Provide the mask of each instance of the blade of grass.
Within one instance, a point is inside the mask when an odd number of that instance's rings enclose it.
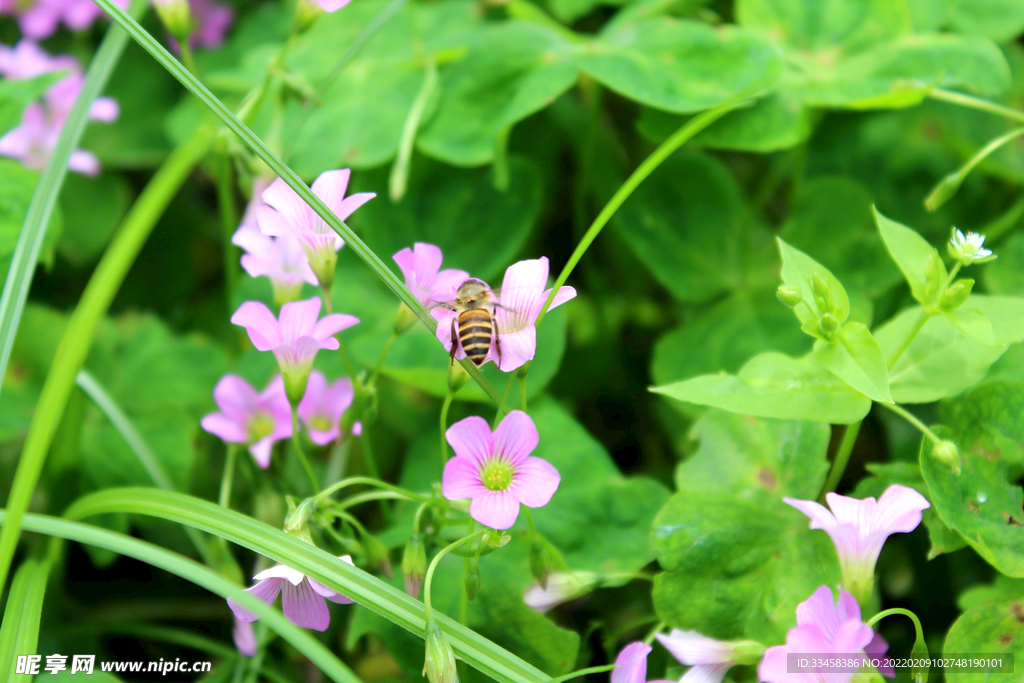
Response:
[[[206,106],[321,217],[325,223],[341,236],[352,250],[384,283],[432,332],[436,330],[437,322],[419,301],[367,245],[317,197],[303,181],[271,151],[269,147],[243,123],[191,73],[179,62],[154,38],[112,0],[93,0],[107,14]],[[466,358],[459,362],[470,376],[478,383],[495,405],[499,404],[500,396],[475,365]]]
[[[329,677],[338,683],[361,683],[360,679],[324,645],[309,633],[292,624],[276,609],[247,593],[239,586],[198,562],[150,543],[99,527],[55,517],[30,513],[23,516],[23,528],[30,531],[106,549],[124,556],[131,557],[179,576],[224,598],[230,597],[248,610],[256,614],[272,629],[309,659]],[[0,511],[0,524],[7,525],[9,518],[8,511]],[[225,605],[225,616],[229,615],[229,608]]]
[[[102,91],[119,60],[127,43],[128,34],[119,28],[113,25],[104,38],[87,71],[81,92],[73,105],[53,151],[43,171],[30,203],[15,249],[0,298],[0,378],[4,377],[12,348],[34,273],[45,234],[67,171],[71,153],[78,145],[87,123],[90,105]],[[136,0],[130,10],[132,16],[141,17],[147,9],[146,1]]]
[[[0,628],[0,672],[3,672],[3,681],[12,681],[15,677],[15,659],[17,655],[35,654],[37,643],[43,601],[50,565],[50,558],[41,559],[31,558],[23,562],[14,576]]]
[[[338,560],[328,553],[267,524],[207,501],[183,494],[149,489],[123,488],[100,491],[80,498],[65,513],[67,517],[76,519],[116,512],[147,515],[191,526],[252,550],[275,561],[283,563],[350,597],[358,603],[421,638],[425,632],[425,616],[423,603],[373,576]],[[518,657],[448,617],[438,614],[435,609],[434,616],[455,651],[466,663],[501,683],[546,683],[550,677]]]
[[[172,152],[144,190],[125,218],[93,273],[64,333],[43,386],[16,470],[7,503],[7,522],[0,531],[0,586],[4,585],[19,536],[19,524],[34,491],[63,412],[75,384],[75,379],[85,360],[98,327],[136,256],[168,204],[209,147],[212,134],[204,130]]]

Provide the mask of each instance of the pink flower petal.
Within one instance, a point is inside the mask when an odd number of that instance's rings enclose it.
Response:
[[[514,332],[506,332],[501,328],[500,340],[501,350],[501,361],[498,368],[504,372],[509,372],[518,368],[534,358],[536,350],[536,328],[532,325],[524,329]]]
[[[351,315],[341,314],[332,314],[326,316],[315,324],[311,335],[319,341],[324,342],[328,340],[331,336],[343,330],[353,326],[359,323],[359,318]],[[335,339],[333,348],[337,348],[337,342]]]
[[[223,413],[230,418],[241,423],[247,422],[252,416],[257,404],[259,396],[247,381],[237,375],[229,374],[222,377],[218,382],[213,391],[214,400]]]
[[[333,212],[338,213],[338,209],[344,199],[351,173],[350,169],[331,170],[322,173],[313,184],[311,188],[314,194],[322,200]]]
[[[252,343],[260,351],[272,350],[283,342],[281,331],[277,321],[266,305],[260,302],[247,301],[243,303],[231,318],[231,323],[245,327]]]
[[[286,343],[294,342],[304,336],[313,336],[313,330],[316,325],[322,303],[320,297],[313,297],[309,299],[284,304],[281,308],[279,317],[282,341]]]
[[[457,422],[447,429],[445,435],[448,442],[452,447],[457,457],[467,458],[478,468],[482,467],[493,455],[493,439],[491,430],[486,420],[478,416],[471,416]]]
[[[250,445],[248,450],[258,465],[263,469],[267,469],[270,464],[274,439],[270,435]]]
[[[316,0],[317,2],[324,11],[330,13],[334,12],[348,4],[352,0]]]
[[[492,454],[502,458],[513,465],[517,465],[525,460],[536,448],[539,442],[539,436],[533,420],[524,412],[520,410],[513,410],[507,414],[492,435]]]
[[[517,466],[509,491],[523,504],[532,508],[542,507],[548,503],[560,484],[560,475],[555,467],[545,460],[537,457],[528,457]]]
[[[312,370],[309,375],[305,393],[298,406],[298,415],[305,422],[307,422],[321,411],[324,404],[328,386],[326,378],[323,373],[317,370]]]
[[[109,123],[117,120],[120,112],[118,103],[113,99],[109,97],[100,97],[95,100],[90,107],[89,114],[90,120],[105,122]]]
[[[257,642],[253,628],[250,622],[243,621],[236,618],[234,621],[234,625],[232,633],[234,642],[238,651],[247,656],[251,657],[255,656],[257,649]]]
[[[101,167],[98,159],[93,153],[83,150],[74,150],[71,154],[69,159],[68,168],[81,174],[93,177],[99,174]]]
[[[221,413],[212,413],[203,417],[200,423],[203,430],[215,435],[226,442],[233,443],[244,443],[248,441],[249,436],[246,430],[243,426]]]
[[[548,310],[552,310],[557,307],[576,297],[577,295],[575,288],[564,284],[559,290]],[[542,300],[546,302],[547,298],[550,296],[551,288],[542,293]]]
[[[451,269],[446,269],[439,272],[430,285],[428,292],[431,304],[448,302],[454,299],[458,289],[470,276],[467,272],[461,270]]]
[[[476,497],[484,494],[487,490],[481,482],[479,467],[470,458],[460,457],[453,457],[445,463],[442,479],[442,494],[449,500],[457,500]]]
[[[520,507],[519,501],[508,491],[492,491],[488,490],[474,497],[470,505],[470,514],[473,519],[486,526],[499,530],[505,530],[511,528],[517,519]]]
[[[364,204],[374,198],[377,194],[370,192],[366,193],[357,193],[346,198],[341,204],[339,208],[335,213],[341,221],[345,221],[353,213]]]
[[[284,615],[297,626],[323,632],[329,627],[330,615],[324,598],[316,593],[305,579],[298,586],[294,586],[289,583],[284,583],[282,587],[282,604]]]
[[[678,683],[721,683],[726,674],[733,664],[731,663],[697,665],[692,667],[684,674]]]
[[[837,520],[829,510],[815,501],[811,501],[784,497],[783,502],[795,508],[806,515],[811,519],[810,529],[825,529],[838,525]]]
[[[888,487],[879,498],[875,511],[875,517],[872,521],[871,531],[883,530],[889,533],[904,533],[912,531],[920,524],[922,517],[922,511],[929,508],[930,504],[925,497],[913,488],[895,484]]]
[[[297,570],[282,564],[277,564],[255,575],[253,579],[262,580],[272,578],[276,578],[284,580],[295,586],[299,585],[305,578],[304,574]]]
[[[283,224],[273,224],[266,209],[262,207],[257,209],[257,219],[264,233],[273,235],[282,234],[290,234],[312,230],[311,218],[315,215],[308,206],[291,187],[280,178],[276,178],[260,195],[264,203],[276,210]],[[268,231],[268,225],[264,225],[264,220],[268,220],[269,228],[283,228],[283,232],[276,232]]]
[[[832,591],[829,587],[823,585],[816,589],[808,599],[798,605],[796,611],[797,624],[801,626],[814,624],[823,627],[825,631],[833,633],[837,632],[840,624]]]
[[[281,589],[282,584],[286,583],[280,579],[274,578],[262,580],[254,586],[244,591],[269,605],[273,603]],[[228,597],[227,603],[237,619],[244,622],[251,622],[260,618],[256,614],[247,610],[234,600]]]
[[[295,235],[295,231],[291,223],[280,213],[271,207],[266,205],[261,205],[255,209],[255,215],[259,228],[264,235],[273,236],[284,236]]]
[[[544,302],[543,293],[546,287],[549,269],[549,262],[545,256],[538,259],[520,261],[506,269],[501,289],[500,304],[504,307],[506,328],[513,331],[525,328],[532,324]]]
[[[734,646],[728,643],[710,638],[695,631],[685,631],[678,629],[673,629],[669,635],[659,633],[654,636],[680,663],[687,665],[701,665],[731,663],[734,652]]]
[[[646,683],[647,657],[653,648],[640,641],[628,645],[620,652],[615,661],[616,668],[612,669],[610,677],[610,683]]]
[[[439,307],[431,309],[430,313],[438,322],[435,333],[436,337],[443,345],[450,354],[452,342],[452,325],[458,316],[454,311]]]

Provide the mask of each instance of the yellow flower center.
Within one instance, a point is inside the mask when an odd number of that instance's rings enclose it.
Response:
[[[333,427],[329,418],[324,415],[314,415],[309,421],[310,428],[317,431],[325,432],[330,431]]]
[[[506,462],[499,460],[493,460],[485,465],[481,472],[481,479],[483,484],[488,490],[495,491],[504,491],[510,486],[514,473],[514,469]]]
[[[256,413],[249,421],[248,426],[249,437],[251,442],[256,442],[271,434],[274,430],[275,425],[274,420],[269,414],[263,413]]]

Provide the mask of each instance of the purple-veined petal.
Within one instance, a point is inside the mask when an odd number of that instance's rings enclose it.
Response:
[[[638,640],[628,645],[620,652],[615,661],[616,668],[612,669],[610,676],[610,683],[646,683],[647,657],[653,648]]]
[[[271,350],[282,343],[281,331],[277,320],[266,305],[260,302],[248,301],[243,303],[231,318],[231,323],[236,325],[245,327],[249,337],[256,348],[261,351]]]
[[[815,501],[796,499],[788,497],[783,497],[783,502],[795,508],[811,519],[810,529],[826,529],[838,524],[837,520],[829,510]]]
[[[351,604],[355,602],[343,594],[334,590],[315,580],[307,577],[307,579],[315,592],[325,598],[337,604]]]
[[[572,287],[564,284],[559,290],[548,310],[551,310],[576,297],[578,292]],[[551,292],[551,288],[543,292],[542,299],[546,302]]]
[[[539,436],[533,420],[524,412],[520,410],[514,410],[509,412],[495,430],[492,439],[492,454],[504,459],[511,464],[516,465],[525,460],[536,448],[539,442]]]
[[[723,663],[719,664],[709,664],[692,666],[683,676],[678,683],[721,683],[726,673],[734,665],[731,663]]]
[[[249,436],[244,426],[234,421],[222,413],[212,413],[203,417],[200,423],[203,430],[213,434],[226,442],[233,443],[244,443],[248,441]]]
[[[307,581],[303,580],[299,585],[295,586],[285,582],[282,587],[282,604],[284,615],[297,626],[323,632],[328,628],[330,620],[330,614],[324,598],[316,593]]]
[[[255,217],[259,228],[264,235],[271,236],[286,236],[295,235],[297,232],[292,223],[287,220],[284,215],[275,210],[271,207],[266,205],[260,205],[255,210]]]
[[[535,457],[529,457],[517,466],[510,486],[509,491],[525,505],[532,508],[542,507],[548,503],[560,484],[560,475],[555,467],[546,460]]]
[[[327,409],[327,414],[336,420],[340,419],[344,413],[351,405],[354,399],[354,391],[351,380],[347,376],[339,379],[329,386],[324,398]]]
[[[333,335],[343,330],[353,326],[359,323],[359,318],[351,315],[343,314],[332,314],[326,316],[315,324],[312,334],[310,335],[319,341],[324,342]],[[335,344],[334,348],[338,348]]]
[[[243,654],[250,657],[256,656],[257,648],[257,642],[253,628],[250,622],[243,621],[235,618],[232,633],[234,642],[238,650]]]
[[[262,192],[261,197],[264,203],[278,212],[282,224],[274,225],[263,207],[257,208],[257,219],[264,233],[273,235],[280,234],[292,234],[312,230],[311,219],[312,210],[284,180],[278,177]],[[277,229],[283,229],[283,233],[270,232],[264,224],[264,219],[268,220],[268,225]]]
[[[839,590],[839,596],[836,602],[836,612],[838,619],[842,622],[853,619],[851,620],[861,621],[861,612],[860,605],[854,597],[840,587]]]
[[[299,417],[304,421],[308,423],[311,418],[322,412],[328,387],[327,379],[321,371],[313,369],[309,374],[306,389],[297,409]]]
[[[547,283],[549,264],[547,257],[521,261],[510,266],[506,269],[501,288],[500,302],[510,317],[509,322],[514,325],[513,329],[524,327],[532,323],[543,304],[542,296]],[[518,320],[521,324],[515,325]]]
[[[445,435],[448,442],[452,447],[457,457],[467,458],[478,468],[482,467],[487,461],[493,457],[493,439],[491,430],[486,420],[478,416],[470,416],[455,423],[447,429]]]
[[[282,341],[286,343],[294,342],[304,336],[313,336],[313,330],[316,325],[322,303],[320,297],[313,297],[309,299],[284,304],[281,308],[279,317]]]
[[[281,589],[282,584],[287,583],[282,580],[277,578],[269,578],[271,579],[261,580],[254,586],[244,591],[269,605],[273,603]],[[238,620],[245,622],[251,622],[260,618],[256,614],[247,610],[238,603],[229,597],[226,602]]]
[[[320,174],[311,187],[314,194],[318,197],[336,214],[344,198],[351,173],[350,168],[335,170],[330,170]]]
[[[678,629],[673,629],[669,635],[658,633],[654,636],[680,663],[687,665],[698,665],[732,663],[734,648],[732,644],[707,637],[696,631],[685,631]]]
[[[217,405],[226,416],[243,424],[251,418],[257,406],[259,396],[249,383],[240,376],[228,373],[219,380],[213,391],[213,396]]]
[[[472,459],[463,457],[453,457],[445,463],[442,480],[442,494],[449,500],[457,500],[476,497],[483,494],[488,490],[482,485],[479,467]]]
[[[514,332],[505,332],[503,328],[500,335],[501,357],[499,368],[504,372],[509,372],[518,368],[534,358],[536,350],[536,328],[531,325],[527,328]]]
[[[364,193],[356,193],[346,198],[341,204],[338,211],[334,213],[343,221],[348,219],[350,215],[367,202],[374,198],[377,194],[370,192]]]
[[[520,507],[519,501],[508,491],[494,491],[486,490],[480,495],[474,497],[470,505],[470,516],[479,523],[498,530],[505,530],[511,528],[517,519]]]
[[[875,516],[868,531],[885,531],[889,533],[904,533],[912,531],[920,524],[922,517],[922,511],[929,508],[930,504],[925,497],[913,488],[897,484],[893,484],[888,487],[879,498],[875,510]]]
[[[452,342],[452,326],[457,317],[455,312],[446,308],[438,307],[430,310],[430,314],[439,322],[435,332],[436,337],[450,354]]]
[[[815,624],[822,628],[827,632],[836,633],[840,624],[832,591],[828,586],[823,585],[818,587],[808,599],[798,605],[796,609],[796,618],[798,626]]]

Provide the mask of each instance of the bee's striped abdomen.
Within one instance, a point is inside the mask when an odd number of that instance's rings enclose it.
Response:
[[[484,309],[473,309],[462,312],[459,317],[459,339],[468,358],[477,366],[482,365],[490,347],[493,329],[490,313]]]

